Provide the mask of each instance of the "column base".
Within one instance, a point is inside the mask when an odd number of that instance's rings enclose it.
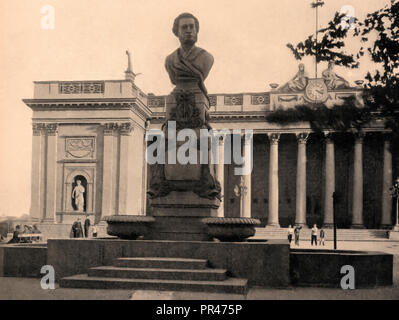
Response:
[[[334,228],[334,224],[332,223],[323,223],[323,228],[330,229]]]
[[[392,227],[392,231],[399,231],[399,224],[395,225]]]
[[[366,229],[364,225],[362,224],[352,224],[350,228],[353,229]]]
[[[295,223],[294,227],[295,226],[299,226],[303,228],[304,229],[308,229],[309,228],[307,224],[305,223]]]
[[[270,223],[269,225],[269,223],[264,227],[267,228],[280,228],[280,227],[279,223]]]

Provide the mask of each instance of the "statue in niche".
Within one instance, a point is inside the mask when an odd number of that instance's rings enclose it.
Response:
[[[280,91],[287,92],[294,92],[301,91],[305,90],[309,78],[305,70],[305,65],[302,63],[298,65],[298,71],[292,79],[280,88]]]
[[[348,81],[347,81],[342,77],[336,74],[334,70],[334,65],[335,65],[334,61],[330,60],[328,63],[328,68],[322,72],[322,76],[328,89],[334,89],[349,88],[350,86]]]
[[[73,198],[78,212],[83,212],[84,210],[84,198],[85,188],[82,186],[81,181],[80,179],[76,180],[76,185],[72,192],[72,200]]]
[[[208,108],[210,104],[204,81],[207,77],[214,63],[214,57],[205,50],[196,46],[199,24],[198,18],[189,13],[182,13],[175,19],[172,30],[175,36],[179,38],[181,46],[166,57],[165,65],[170,81],[176,86],[168,98],[171,102],[167,105],[166,120],[162,128],[166,134],[169,121],[176,121],[176,131],[187,128],[194,129],[198,134],[200,129],[210,129]],[[202,164],[192,170],[200,170],[199,179],[195,180],[179,179],[168,179],[166,172],[171,173],[174,169],[167,165],[156,164],[151,167],[153,173],[148,194],[153,198],[165,196],[172,191],[192,191],[201,197],[212,199],[221,199],[221,187],[215,176],[215,169],[213,164]],[[168,137],[165,144],[168,145]]]

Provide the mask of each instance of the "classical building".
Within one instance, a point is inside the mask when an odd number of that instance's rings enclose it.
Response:
[[[398,172],[399,156],[391,154],[389,132],[385,129],[384,120],[376,118],[362,129],[346,133],[338,133],[326,127],[323,135],[314,133],[307,122],[285,125],[267,122],[266,115],[278,109],[288,109],[300,104],[323,102],[328,106],[341,103],[348,96],[360,97],[360,86],[350,86],[343,78],[330,76],[328,68],[321,79],[304,79],[300,70],[293,80],[284,85],[271,84],[271,90],[266,92],[227,94],[209,94],[211,126],[215,129],[253,129],[253,172],[243,178],[234,174],[235,164],[219,164],[217,174],[222,186],[223,200],[218,215],[229,217],[254,217],[260,219],[264,226],[286,227],[290,224],[331,226],[333,219],[333,191],[339,191],[340,198],[336,206],[337,223],[340,228],[384,228],[392,225],[394,217],[389,188]],[[34,98],[23,100],[33,111],[31,211],[31,219],[41,224],[41,228],[52,234],[67,235],[74,220],[89,215],[93,222],[100,222],[107,216],[116,214],[151,215],[146,192],[152,169],[145,162],[145,134],[147,130],[161,127],[165,117],[165,96],[146,94],[134,84],[134,75],[129,66],[124,80],[80,81],[42,81],[34,83]],[[219,154],[226,153],[226,145],[221,140]]]

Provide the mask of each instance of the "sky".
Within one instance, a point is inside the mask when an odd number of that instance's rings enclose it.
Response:
[[[201,21],[197,45],[205,49],[214,56],[215,62],[206,84],[209,93],[268,92],[270,83],[284,84],[295,75],[298,63],[285,45],[290,42],[296,44],[315,31],[315,13],[310,6],[311,0],[114,0],[0,0],[0,148],[1,152],[0,163],[0,215],[21,215],[29,212],[30,204],[31,145],[32,137],[31,118],[32,112],[21,100],[33,97],[33,81],[58,80],[98,80],[123,79],[127,64],[126,49],[131,50],[133,71],[142,74],[136,78],[136,83],[145,93],[168,94],[172,89],[164,65],[165,57],[179,46],[178,40],[171,31],[174,18],[182,12],[191,12]],[[325,5],[319,11],[319,25],[324,26],[343,6],[352,5],[356,18],[364,18],[366,14],[387,5],[390,0],[325,0]],[[336,68],[337,72],[351,82],[363,78],[368,70],[375,68],[365,57],[359,69],[351,70]],[[45,14],[40,10],[48,4],[54,8],[54,29],[42,29],[42,22]],[[313,76],[314,64],[312,58],[304,58],[307,73]],[[350,49],[357,48],[356,40],[350,44]],[[320,64],[319,70],[325,69],[326,65]]]

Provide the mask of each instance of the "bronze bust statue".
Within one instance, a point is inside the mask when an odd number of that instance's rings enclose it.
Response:
[[[196,44],[199,27],[199,22],[196,17],[189,13],[183,13],[176,18],[173,25],[173,32],[179,39],[181,47],[177,49],[166,58],[165,66],[173,85],[179,86],[179,84],[187,82],[196,82],[203,93],[207,96],[207,91],[204,85],[204,81],[207,77],[214,63],[214,59],[212,55],[205,50],[194,45]]]
[[[196,131],[198,140],[200,129],[211,129],[209,122],[209,99],[204,82],[213,66],[214,60],[213,56],[205,50],[196,46],[199,24],[198,18],[189,13],[182,13],[174,21],[172,32],[179,38],[181,46],[166,57],[165,66],[172,83],[175,87],[171,94],[166,98],[166,121],[162,127],[166,137],[166,146],[176,144],[167,135],[169,122],[176,121],[176,132],[184,129],[191,129]],[[151,198],[164,197],[172,191],[191,191],[203,198],[214,199],[221,199],[221,187],[215,176],[215,166],[209,162],[205,164],[171,164],[167,162],[163,164],[155,164],[151,166],[152,175],[148,192]]]

